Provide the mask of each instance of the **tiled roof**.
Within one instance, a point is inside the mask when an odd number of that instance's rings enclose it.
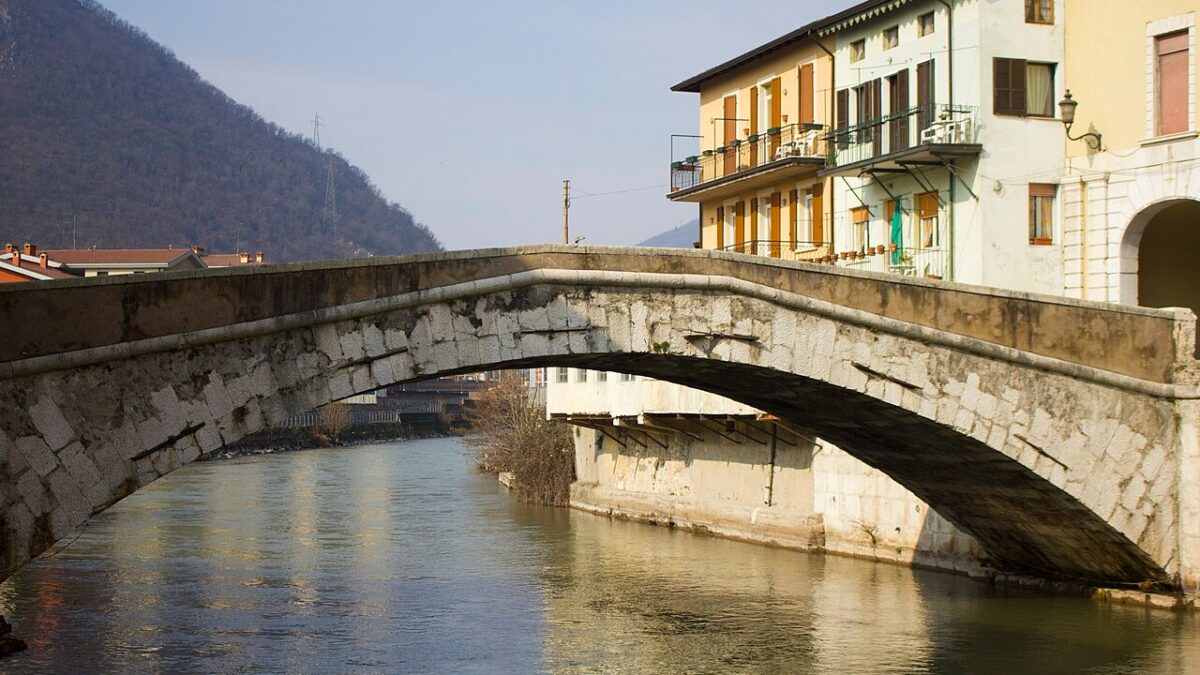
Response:
[[[62,279],[76,278],[75,276],[57,269],[47,268],[43,268],[37,265],[31,265],[27,264],[19,266],[13,264],[6,260],[0,260],[0,269],[35,280]]]
[[[69,265],[168,265],[193,253],[190,248],[165,249],[80,249],[48,250],[44,251],[50,259]]]

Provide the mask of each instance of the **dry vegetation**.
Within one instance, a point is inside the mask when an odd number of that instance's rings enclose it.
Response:
[[[480,471],[491,473],[511,472],[515,479],[515,489],[521,499],[536,503],[565,505],[569,497],[569,486],[574,480],[574,451],[570,429],[567,424],[545,419],[542,409],[530,400],[528,389],[515,374],[506,374],[497,386],[483,393],[466,412],[468,426],[464,435],[466,444],[475,450],[476,465]]]

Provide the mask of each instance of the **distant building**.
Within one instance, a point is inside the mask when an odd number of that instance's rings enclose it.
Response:
[[[27,244],[20,250],[12,244],[7,244],[0,256],[0,283],[11,283],[70,278],[74,276],[63,269],[63,265],[55,261],[50,261],[45,253],[38,254],[35,245]]]
[[[0,283],[7,283],[85,277],[102,277],[176,270],[202,269],[265,264],[263,252],[207,253],[200,245],[189,248],[102,249],[55,249],[38,252],[37,245],[27,243],[19,248],[9,242],[0,256]]]

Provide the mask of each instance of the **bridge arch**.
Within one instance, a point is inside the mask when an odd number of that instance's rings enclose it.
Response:
[[[692,254],[665,261],[666,273],[639,271],[639,265],[548,265],[518,251],[507,256],[529,268],[459,281],[430,257],[426,287],[287,313],[19,359],[0,365],[0,448],[8,458],[0,472],[4,517],[2,556],[10,570],[116,500],[196,457],[303,411],[352,394],[410,380],[499,368],[567,366],[635,373],[711,391],[765,410],[824,437],[900,482],[980,542],[997,568],[1098,582],[1179,582],[1177,507],[1171,500],[1178,478],[1171,385],[1088,367],[1004,344],[895,318],[920,305],[897,293],[880,302],[894,281],[768,262],[763,275],[694,274],[688,266],[713,259],[751,265],[739,256]],[[801,292],[791,276],[818,275],[809,281],[875,291],[878,313]],[[1177,326],[1173,313],[1091,307],[1118,323],[1138,317]],[[976,299],[959,309],[986,314],[978,291],[960,291]],[[1072,303],[1043,300],[1047,316]],[[916,281],[914,298],[936,288]],[[238,286],[255,278],[226,275]]]

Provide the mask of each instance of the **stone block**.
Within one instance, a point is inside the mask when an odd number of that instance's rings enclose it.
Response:
[[[58,466],[58,459],[41,437],[37,436],[27,436],[16,439],[16,450],[21,453],[25,460],[38,476],[45,477]]]
[[[43,395],[29,408],[29,415],[43,440],[52,450],[57,451],[69,443],[74,436],[74,432],[54,401],[49,396]]]

